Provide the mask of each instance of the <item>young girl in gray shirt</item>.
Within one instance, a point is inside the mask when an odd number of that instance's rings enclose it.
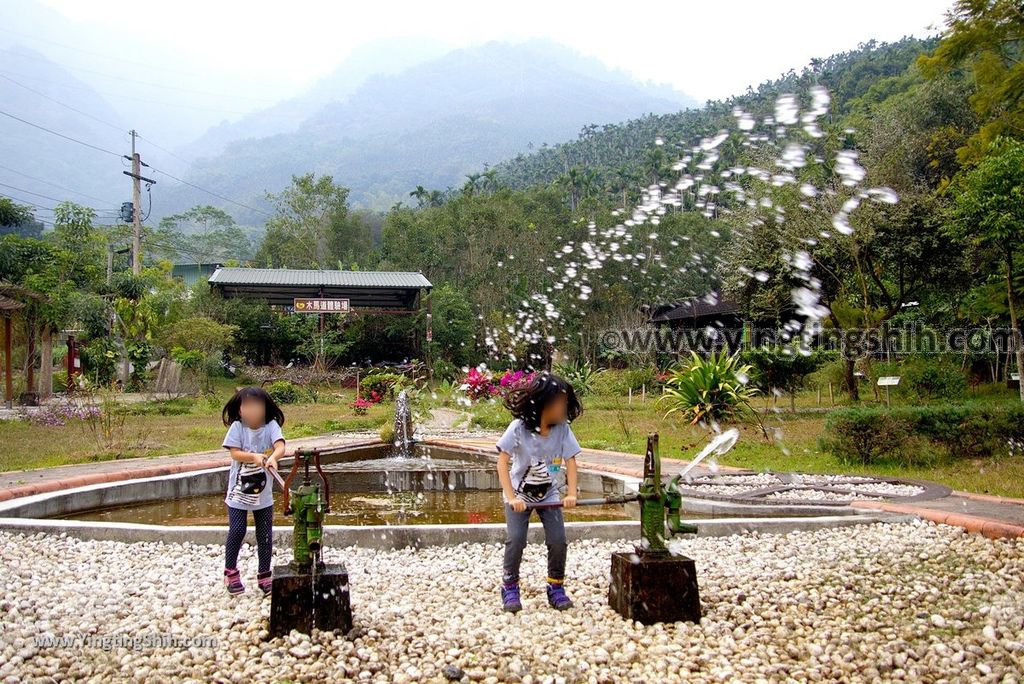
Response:
[[[571,385],[560,377],[546,372],[539,372],[507,394],[505,404],[515,418],[497,442],[499,479],[502,485],[507,532],[504,556],[501,596],[503,611],[516,612],[522,609],[519,582],[519,573],[532,509],[528,505],[561,502],[566,509],[575,505],[577,490],[576,456],[581,449],[569,425],[583,411]],[[540,507],[535,509],[543,525],[548,556],[547,599],[552,608],[564,610],[572,606],[564,587],[567,546],[562,509],[558,507]],[[567,490],[564,498],[559,493],[563,485]]]

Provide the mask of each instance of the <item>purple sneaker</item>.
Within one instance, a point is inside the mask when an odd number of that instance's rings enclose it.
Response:
[[[504,584],[501,589],[502,607],[502,611],[516,613],[522,609],[520,593],[520,588],[518,584]]]
[[[561,582],[548,582],[547,589],[547,596],[549,605],[559,611],[566,610],[572,607],[572,602],[567,595]]]

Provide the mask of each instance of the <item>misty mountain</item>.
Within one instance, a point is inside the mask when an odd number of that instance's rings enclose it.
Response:
[[[304,121],[330,102],[346,99],[370,77],[379,74],[396,74],[416,64],[440,56],[449,50],[443,43],[428,38],[406,37],[377,40],[358,46],[332,73],[318,81],[303,94],[244,116],[236,121],[226,121],[211,128],[196,140],[178,149],[178,153],[188,159],[219,154],[232,142],[249,138],[259,138],[296,131]]]
[[[111,215],[131,194],[130,180],[122,174],[126,160],[67,140],[6,116],[0,116],[0,194],[14,198],[20,203],[38,207],[37,216],[42,219],[53,219],[50,210],[58,201],[67,199],[96,208],[100,216]],[[17,64],[17,76],[0,67],[0,109],[24,120],[119,154],[130,153],[129,127],[112,105],[91,87],[54,62],[27,48],[17,46],[0,51],[0,65]]]
[[[518,44],[493,42],[448,53],[398,72],[370,75],[344,99],[324,104],[290,132],[232,142],[221,153],[197,159],[185,178],[250,206],[266,209],[265,191],[276,192],[289,185],[292,174],[332,174],[337,182],[352,189],[351,200],[358,205],[384,209],[397,201],[409,201],[408,193],[418,185],[442,189],[463,184],[464,175],[545,143],[555,143],[575,137],[583,126],[620,121],[645,114],[673,112],[696,104],[691,98],[661,86],[640,83],[622,73],[549,41],[536,40]],[[243,222],[260,223],[262,217],[189,187],[165,185],[154,197],[154,219],[204,202],[220,205]],[[302,104],[287,105],[302,112]]]

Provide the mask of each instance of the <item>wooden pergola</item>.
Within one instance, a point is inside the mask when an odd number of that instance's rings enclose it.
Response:
[[[35,373],[36,337],[33,318],[35,310],[29,306],[47,301],[45,296],[31,289],[6,282],[0,282],[0,315],[4,320],[4,373],[5,377],[4,400],[8,408],[13,407],[13,363],[12,358],[13,348],[13,316],[22,311],[26,317],[27,346],[26,355],[26,389],[21,398],[22,403],[35,404],[40,394],[37,390]],[[42,328],[43,334],[43,373],[52,373],[52,348],[50,344],[50,330],[45,324]],[[46,382],[42,393],[45,397],[49,392],[50,384]]]
[[[3,318],[4,324],[4,375],[5,379],[4,394],[6,408],[12,408],[13,404],[12,348],[12,337],[13,333],[12,318],[14,314],[25,306],[25,304],[0,293],[0,314]]]

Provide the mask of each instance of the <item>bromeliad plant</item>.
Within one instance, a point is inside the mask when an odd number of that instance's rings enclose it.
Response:
[[[749,415],[760,421],[750,403],[759,391],[748,384],[751,367],[740,363],[737,355],[731,355],[724,349],[717,354],[713,353],[705,359],[693,352],[689,363],[669,371],[659,403],[667,407],[666,417],[674,413],[680,414],[691,424],[710,424],[716,422],[732,422]]]
[[[598,377],[605,370],[596,368],[586,361],[577,361],[576,363],[554,364],[553,372],[571,384],[577,396],[585,396],[590,394]]]

